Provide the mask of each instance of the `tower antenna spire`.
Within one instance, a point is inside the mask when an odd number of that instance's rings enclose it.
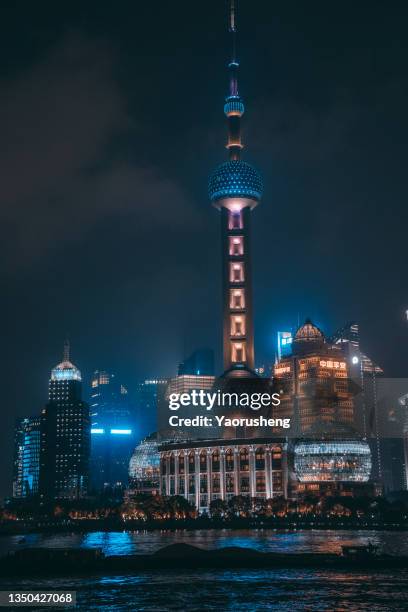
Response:
[[[63,359],[64,363],[65,362],[70,360],[70,343],[68,337],[69,336],[67,336],[64,342]]]
[[[231,33],[232,43],[232,51],[231,60],[233,63],[236,59],[236,31],[237,33],[236,24],[236,7],[235,0],[230,0],[229,15],[229,32]]]
[[[227,148],[229,152],[229,157],[231,161],[236,161],[240,159],[241,150],[243,147],[241,140],[241,118],[244,112],[244,105],[238,91],[238,73],[239,63],[236,56],[237,11],[236,10],[236,0],[229,0],[228,30],[231,38],[231,56],[228,64],[229,80],[229,90],[224,107],[224,112],[228,120],[228,137]]]

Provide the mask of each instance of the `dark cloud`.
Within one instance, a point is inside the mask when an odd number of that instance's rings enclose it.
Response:
[[[112,151],[112,142],[122,134],[132,134],[133,148],[143,147],[147,131],[145,126],[137,126],[128,114],[125,97],[114,78],[115,54],[102,42],[88,40],[76,33],[65,37],[46,57],[17,79],[8,83],[0,104],[0,132],[2,144],[0,163],[4,173],[0,188],[1,213],[4,226],[13,239],[9,246],[13,263],[21,264],[30,259],[49,254],[49,250],[86,237],[93,227],[112,217],[122,218],[124,224],[131,223],[137,239],[138,234],[159,233],[172,221],[175,226],[194,222],[194,214],[181,185],[174,180],[161,176],[157,168],[139,165],[121,158]]]

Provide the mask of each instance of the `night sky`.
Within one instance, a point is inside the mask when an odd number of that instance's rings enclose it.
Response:
[[[87,381],[95,368],[115,370],[131,390],[140,378],[173,375],[184,355],[201,345],[215,348],[220,369],[221,256],[219,215],[207,200],[207,177],[216,165],[226,159],[223,102],[227,89],[226,3],[222,0],[190,1],[9,2],[2,7],[0,41],[1,53],[0,142],[2,381],[1,469],[0,494],[10,493],[14,417],[38,413],[46,400],[50,368],[60,361],[65,334],[71,338],[72,358]],[[309,316],[328,333],[352,319],[360,323],[363,350],[392,376],[406,376],[408,356],[407,289],[408,87],[407,8],[404,2],[327,2],[240,0],[239,11],[240,92],[247,106],[244,118],[244,158],[259,167],[265,182],[264,199],[252,215],[256,363],[273,362],[276,330],[289,328]]]

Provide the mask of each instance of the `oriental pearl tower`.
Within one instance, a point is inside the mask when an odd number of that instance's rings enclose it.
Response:
[[[245,108],[238,90],[238,71],[239,65],[236,52],[236,7],[235,0],[229,0],[229,34],[231,41],[231,58],[228,64],[229,82],[229,91],[224,103],[224,113],[227,117],[228,131],[227,147],[229,160],[218,166],[211,176],[209,182],[209,195],[212,205],[221,212],[222,250],[223,318],[223,345],[224,377],[256,377],[254,370],[254,345],[250,243],[250,220],[251,212],[260,201],[263,189],[262,180],[257,170],[251,165],[241,159],[243,147],[241,136],[241,121]]]

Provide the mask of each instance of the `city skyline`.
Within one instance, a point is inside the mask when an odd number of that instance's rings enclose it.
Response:
[[[62,109],[61,92],[85,89],[83,79],[88,70],[111,95],[108,109],[91,100],[101,115],[100,124],[88,124],[84,143],[93,149],[75,165],[67,152],[57,172],[65,193],[45,180],[39,167],[22,167],[28,193],[13,181],[6,185],[5,203],[31,202],[28,209],[15,208],[22,218],[7,217],[16,232],[16,241],[2,246],[10,249],[12,274],[6,277],[6,320],[12,315],[12,334],[5,332],[7,421],[10,440],[15,417],[37,412],[43,404],[44,373],[67,327],[85,372],[102,366],[120,372],[124,379],[167,375],[194,347],[210,343],[220,359],[220,277],[217,273],[218,232],[205,198],[206,173],[222,160],[220,120],[213,109],[219,109],[226,53],[221,47],[209,48],[209,21],[219,37],[222,8],[211,2],[195,23],[194,42],[187,33],[187,43],[200,58],[201,74],[183,54],[184,44],[172,33],[170,40],[175,56],[177,90],[165,95],[171,81],[164,75],[169,39],[159,40],[169,16],[174,27],[180,15],[190,24],[192,14],[156,15],[159,32],[154,40],[155,61],[146,35],[136,47],[128,34],[120,46],[112,30],[109,34],[113,49],[101,42],[84,17],[82,35],[72,35],[68,26],[80,22],[79,15],[70,15],[52,40],[45,33],[15,54],[16,63],[4,72],[11,100],[18,99],[22,89],[32,94],[31,105],[20,107],[25,117],[36,108],[32,83],[44,89],[49,81],[54,88],[45,97],[57,110],[58,128],[66,111],[77,129],[90,115],[84,100],[79,99],[79,108]],[[360,321],[365,350],[391,374],[403,376],[406,359],[404,310],[402,228],[390,220],[402,210],[406,187],[401,177],[399,196],[389,203],[387,218],[372,212],[390,190],[391,177],[384,184],[370,173],[377,164],[390,163],[386,138],[381,151],[368,151],[365,132],[378,115],[392,140],[391,107],[383,114],[358,90],[359,71],[347,56],[335,61],[325,86],[320,83],[331,47],[341,48],[340,27],[335,25],[332,44],[323,33],[312,48],[301,38],[287,57],[271,52],[289,48],[282,34],[268,51],[262,37],[243,53],[247,77],[243,93],[257,113],[245,127],[251,146],[250,158],[261,168],[266,187],[263,205],[254,219],[257,239],[254,249],[255,344],[258,364],[273,357],[275,332],[309,316],[323,329],[335,329],[351,318]],[[393,29],[393,47],[387,47],[373,69],[369,58],[360,56],[361,67],[379,71],[385,91],[381,100],[387,102],[386,89],[393,86],[384,57],[393,58],[399,40]],[[151,127],[153,115],[168,141],[158,153],[148,142],[141,153],[135,151],[143,140],[137,120]],[[260,6],[270,17],[270,33],[298,34],[283,7],[271,9],[261,2]],[[146,61],[141,115],[135,104],[131,69],[140,58]],[[368,154],[357,178],[353,172],[353,131],[357,120],[365,119],[357,135]],[[295,71],[300,92],[292,92],[284,76],[284,66],[293,69],[300,57],[316,91],[303,81],[300,68]],[[151,247],[135,245],[134,233],[140,220],[145,221],[154,240]],[[250,15],[242,1],[245,24],[239,35],[248,40],[254,25],[260,30],[259,15]],[[93,203],[82,210],[80,232],[71,218],[78,195]],[[396,139],[391,150],[396,177],[403,153]],[[198,88],[183,85],[183,75],[193,75],[197,85],[205,79],[199,97],[192,95]],[[10,177],[16,176],[20,151],[14,152],[7,160]],[[347,32],[357,44],[357,23],[364,16],[357,10]],[[45,228],[26,223],[32,214],[46,216]],[[37,144],[46,156],[52,149],[52,139],[45,136]],[[372,29],[380,28],[380,10],[372,6]],[[167,158],[176,137],[179,166]],[[152,91],[147,86],[152,74],[159,75],[160,87]],[[195,122],[196,108],[207,110],[208,121]],[[249,68],[261,51],[267,51],[267,59],[259,59],[251,77]],[[147,8],[142,16],[151,35],[152,17]],[[187,153],[199,143],[198,157],[189,162]],[[340,135],[333,127],[333,117],[344,121]],[[176,116],[173,127],[159,110]],[[83,55],[91,64],[78,69],[78,61]],[[171,217],[161,202],[172,200]],[[174,230],[174,242],[166,235],[169,222]],[[330,24],[329,14],[323,10],[318,18]],[[270,69],[271,79],[263,78],[263,92],[257,83]],[[76,151],[76,130],[68,141]],[[51,118],[41,117],[44,126],[52,128]],[[257,124],[262,123],[270,139],[261,133]],[[290,118],[296,123],[293,129],[284,126]],[[160,317],[162,300],[166,305],[165,317]],[[52,26],[52,10],[44,32]],[[305,17],[299,4],[296,18]],[[322,129],[321,141],[312,137]],[[305,30],[317,27],[306,21]],[[395,73],[403,65],[393,62]],[[89,256],[88,237],[94,247]],[[384,254],[379,246],[380,227]],[[98,137],[91,142],[92,128]],[[384,138],[379,128],[377,142]],[[337,226],[345,233],[339,239]],[[33,241],[29,227],[38,237]],[[26,130],[29,145],[32,134]]]

